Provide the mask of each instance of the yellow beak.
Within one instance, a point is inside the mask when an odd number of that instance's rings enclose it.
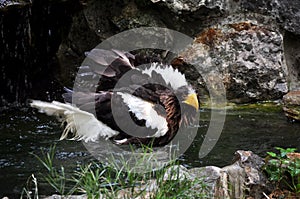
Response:
[[[199,109],[199,105],[196,93],[193,93],[189,94],[184,102],[185,103],[191,106],[192,106],[197,110]]]

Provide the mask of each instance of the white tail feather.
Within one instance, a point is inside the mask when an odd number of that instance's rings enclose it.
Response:
[[[79,108],[75,107],[70,104],[66,104],[55,101],[50,103],[37,100],[34,100],[30,103],[31,107],[37,108],[40,112],[45,113],[48,115],[53,115],[58,117],[62,121],[67,123],[67,124],[61,136],[60,140],[67,138],[69,132],[73,133],[74,137],[72,139],[88,141],[96,141],[99,137],[99,136],[103,137],[107,139],[113,136],[118,134],[118,132],[112,129],[100,121],[92,114],[88,112],[80,110]]]

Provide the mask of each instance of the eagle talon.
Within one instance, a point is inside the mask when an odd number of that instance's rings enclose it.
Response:
[[[126,137],[125,139],[119,140],[113,140],[114,143],[118,145],[122,145],[127,143],[128,139]]]

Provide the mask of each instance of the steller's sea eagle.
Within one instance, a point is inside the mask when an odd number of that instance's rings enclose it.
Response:
[[[76,91],[66,89],[66,93],[62,95],[66,103],[56,101],[50,102],[45,102],[37,100],[32,100],[30,104],[33,107],[46,114],[56,116],[65,123],[65,128],[60,139],[66,139],[71,132],[75,140],[95,141],[100,137],[112,140],[115,144],[126,144],[159,146],[163,146],[169,143],[174,137],[179,129],[182,125],[187,126],[197,119],[195,116],[199,106],[196,94],[194,90],[188,83],[184,75],[169,65],[153,62],[143,67],[136,67],[137,63],[135,56],[127,52],[123,52],[115,50],[92,49],[87,56],[87,62],[81,66],[77,76],[79,79],[75,82],[84,89]],[[97,79],[96,84],[88,82]],[[128,116],[130,117],[130,121],[134,121],[134,125],[128,121]]]

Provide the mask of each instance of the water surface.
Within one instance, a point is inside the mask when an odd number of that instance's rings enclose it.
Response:
[[[64,166],[67,172],[71,172],[83,163],[94,159],[85,148],[81,142],[75,141],[58,141],[62,130],[61,126],[53,117],[49,117],[34,111],[30,108],[24,107],[11,107],[0,110],[0,131],[1,137],[0,144],[0,197],[15,194],[15,196],[19,195],[29,176],[33,174],[39,177],[45,170],[37,160],[30,152],[41,156],[41,150],[47,151],[53,143],[57,143],[57,152],[55,158],[55,164]],[[285,147],[294,147],[300,149],[300,124],[288,122],[281,110],[280,107],[269,109],[262,106],[255,106],[249,108],[227,109],[225,125],[219,140],[211,152],[205,158],[199,159],[198,154],[199,150],[209,124],[210,116],[210,109],[205,109],[201,110],[199,127],[197,136],[193,143],[186,153],[180,157],[181,162],[187,167],[195,167],[209,165],[224,166],[230,164],[232,160],[234,152],[239,149],[246,150],[250,150],[264,157],[267,151],[273,151],[276,146]],[[50,192],[41,186],[40,193]]]

